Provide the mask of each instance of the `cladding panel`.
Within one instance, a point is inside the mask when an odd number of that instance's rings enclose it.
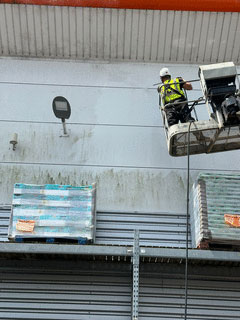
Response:
[[[24,269],[15,269],[2,273],[0,286],[2,291],[0,302],[0,315],[1,319],[29,319],[53,319],[58,320],[63,319],[67,320],[78,319],[103,319],[126,320],[130,318],[131,310],[131,282],[128,274],[118,275],[113,275],[101,273],[68,270],[64,272],[57,270],[50,270],[46,267],[45,271],[37,269],[30,271],[27,267]]]
[[[239,16],[234,13],[232,13],[231,16],[231,22],[229,28],[227,43],[225,53],[225,61],[231,61],[233,57],[232,57],[234,45],[235,45],[235,38],[237,26],[238,17]]]
[[[23,37],[27,39],[28,45],[29,46],[25,47],[25,56],[31,56],[36,57],[37,53],[36,45],[37,39],[36,41],[36,37],[35,18],[34,20],[35,15],[34,6],[25,6],[26,13],[27,19],[27,30],[24,30],[25,34],[24,32]],[[51,31],[50,34],[52,34]],[[53,43],[52,40],[51,43]]]
[[[179,61],[186,61],[185,54],[185,52],[187,44],[187,35],[190,30],[188,28],[189,18],[188,20],[189,12],[182,12],[181,14],[181,18],[180,23],[177,27],[179,31],[178,40],[178,45],[176,50],[175,51],[177,52],[176,56],[176,60]],[[179,26],[180,24],[180,28]]]
[[[182,12],[175,12],[173,24],[172,36],[171,43],[172,41],[170,52],[170,61],[174,62],[178,60],[178,53],[179,47],[180,35],[183,31],[181,27],[182,17]],[[169,26],[168,27],[169,29]]]
[[[0,44],[2,49],[1,54],[6,56],[43,57],[55,57],[69,59],[89,59],[122,60],[164,62],[211,63],[232,60],[236,63],[240,63],[238,51],[239,45],[238,37],[239,17],[240,13],[204,12],[167,11],[96,8],[36,6],[0,4],[1,23],[0,28],[1,39]]]
[[[239,287],[239,278],[234,280],[234,285],[232,286],[232,279],[216,279],[213,277],[206,279],[196,277],[193,280],[190,275],[190,279],[188,282],[188,305],[187,314],[189,319],[197,319],[201,320],[218,319],[230,320],[238,319],[240,294]],[[172,319],[182,319],[184,316],[184,305],[185,301],[184,288],[184,280],[180,279],[179,275],[175,275],[171,274],[171,278],[163,275],[153,275],[152,273],[151,278],[145,277],[140,278],[140,318],[148,320],[159,319],[163,320]]]
[[[38,261],[38,266],[25,261],[20,266],[1,268],[1,276],[0,287],[1,291],[0,306],[0,315],[2,319],[28,319],[81,319],[86,320],[101,319],[128,320],[131,315],[131,279],[129,271],[119,272],[108,269],[109,262],[105,262],[105,271],[97,270],[92,261],[88,270],[81,262],[69,269],[68,265],[50,263],[50,266]],[[215,275],[194,275],[190,274],[188,285],[188,318],[202,320],[218,319],[227,320],[234,320],[239,318],[239,304],[240,300],[239,277],[223,277]],[[140,270],[140,283],[139,318],[146,320],[172,320],[181,319],[184,315],[184,286],[183,269],[173,269],[169,264],[166,269],[150,274]],[[151,264],[157,266],[156,262]]]
[[[204,58],[203,61],[212,61],[212,56],[213,48],[215,41],[216,23],[218,15],[217,13],[213,12],[212,11],[209,15],[208,28],[207,38],[205,44]],[[230,47],[230,51],[232,50]],[[211,20],[211,24],[210,22]]]

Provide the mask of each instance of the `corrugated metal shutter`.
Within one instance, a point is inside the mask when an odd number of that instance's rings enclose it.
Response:
[[[23,261],[21,268],[16,265],[20,262],[15,261],[15,267],[1,267],[0,286],[0,319],[39,319],[66,320],[70,319],[97,320],[109,319],[114,320],[129,320],[131,316],[131,281],[130,272],[122,271],[115,265],[118,272],[114,268],[113,264],[105,262],[105,270],[100,271],[96,265],[95,271],[81,270],[81,262],[71,269],[61,268],[65,262],[58,262],[60,267],[47,267],[51,262],[44,261],[45,268],[35,267],[39,261],[35,261],[35,266],[32,267],[31,262]],[[239,320],[240,306],[240,277],[209,276],[207,274],[193,276],[189,281],[188,320]],[[184,311],[184,276],[174,272],[174,267],[170,265],[168,274],[154,273],[141,273],[140,282],[140,320],[172,320],[183,319]],[[89,265],[94,264],[93,260]]]
[[[46,269],[45,270],[33,269],[29,266],[21,269],[1,270],[0,295],[0,319],[33,319],[72,320],[76,319],[87,320],[96,319],[103,320],[107,319],[126,320],[130,319],[131,311],[131,280],[126,275],[116,276],[112,273],[107,274],[96,271],[96,273],[92,272],[67,270],[63,271]]]
[[[186,220],[184,214],[170,214],[157,212],[153,213],[141,212],[143,213],[127,212],[123,213],[119,212],[97,212],[97,243],[102,244],[117,244],[132,245],[133,240],[133,229],[140,229],[140,245],[145,246],[179,247],[185,247],[186,231]]]
[[[207,276],[203,278],[199,277],[189,281],[188,290],[188,320],[233,320],[239,319],[240,309],[240,279],[213,278],[209,279]],[[150,275],[152,277],[141,277],[140,294],[140,320],[151,320],[155,319],[168,320],[173,319],[175,320],[184,318],[184,309],[185,297],[184,280],[180,279],[174,272],[166,277]]]
[[[185,240],[186,220],[184,214],[171,214],[155,212],[156,213],[138,212],[97,212],[96,244],[130,245],[133,243],[134,229],[140,229],[140,246],[151,246],[174,247],[185,247]],[[8,222],[10,214],[10,207],[3,208],[0,208],[1,236],[1,241],[7,241]]]
[[[44,58],[87,59],[114,60],[162,62],[211,63],[226,61],[235,61],[238,65],[240,61],[238,36],[240,25],[239,12],[194,12],[163,10],[141,10],[98,8],[84,8],[78,7],[23,5],[0,4],[0,55],[7,56],[35,57]]]
[[[0,241],[7,241],[8,229],[9,223],[10,211],[10,207],[8,206],[3,206],[1,207],[0,208]]]

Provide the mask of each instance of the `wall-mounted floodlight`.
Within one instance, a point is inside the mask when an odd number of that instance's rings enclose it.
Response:
[[[71,114],[71,108],[69,103],[66,98],[65,98],[61,96],[56,96],[58,97],[55,97],[52,104],[53,110],[54,113],[56,117],[61,119],[62,120],[63,128],[63,132],[65,136],[69,136],[68,135],[66,128],[65,119],[69,119],[69,118]]]
[[[9,142],[11,145],[12,143],[12,150],[15,151],[16,150],[16,146],[18,142],[18,134],[16,133],[14,133],[10,141]]]

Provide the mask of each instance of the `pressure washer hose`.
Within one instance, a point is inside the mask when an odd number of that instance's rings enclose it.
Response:
[[[186,251],[185,270],[185,315],[184,319],[187,320],[187,316],[188,298],[188,243],[189,223],[189,190],[190,170],[190,130],[192,122],[193,121],[189,122],[188,132],[188,136],[187,155],[187,207],[186,226]]]

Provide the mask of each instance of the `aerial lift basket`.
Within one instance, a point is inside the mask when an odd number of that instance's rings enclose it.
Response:
[[[190,108],[192,102],[192,108],[203,100],[206,105],[209,116],[209,120],[194,121],[190,127],[190,136],[189,153],[194,154],[209,153],[233,150],[240,148],[240,104],[239,81],[235,65],[231,62],[208,65],[200,66],[199,71],[200,82],[203,93],[203,98],[198,100],[188,102]],[[169,153],[172,156],[183,156],[187,155],[188,145],[188,139],[189,123],[180,123],[169,127],[167,121],[165,113],[162,107],[161,108]]]

